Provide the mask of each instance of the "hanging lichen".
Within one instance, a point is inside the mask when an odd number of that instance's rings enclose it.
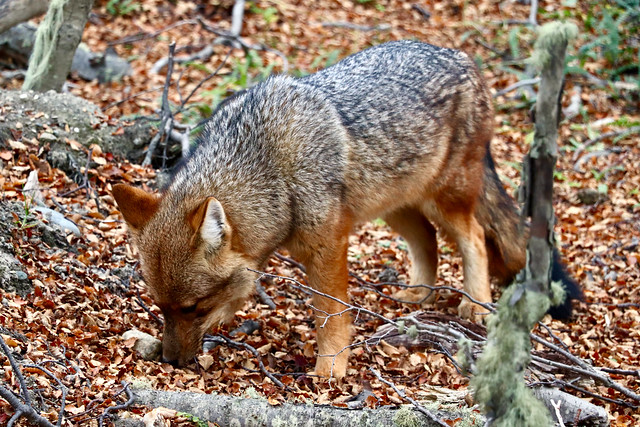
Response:
[[[550,299],[542,293],[527,291],[522,284],[515,284],[506,289],[498,303],[498,310],[489,318],[487,327],[488,331],[487,343],[482,354],[478,359],[476,372],[471,381],[471,386],[475,391],[475,401],[484,407],[487,418],[494,421],[494,426],[523,426],[539,427],[553,424],[546,408],[525,385],[523,378],[524,371],[530,360],[530,345],[529,333],[534,325],[546,312],[550,305]]]

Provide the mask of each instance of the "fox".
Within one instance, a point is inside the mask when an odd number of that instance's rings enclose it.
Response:
[[[517,208],[498,177],[490,150],[494,120],[491,94],[473,60],[463,52],[415,41],[398,41],[378,45],[352,55],[327,68],[301,78],[277,74],[222,101],[205,125],[193,150],[174,173],[170,183],[156,195],[126,184],[115,184],[111,190],[139,254],[141,270],[150,295],[165,317],[161,360],[181,367],[191,362],[201,347],[204,334],[216,325],[229,321],[255,290],[256,271],[261,269],[275,250],[284,248],[305,266],[308,282],[317,292],[311,297],[316,319],[317,357],[314,373],[320,376],[340,378],[346,376],[351,340],[351,316],[340,301],[348,302],[348,236],[356,224],[380,217],[406,240],[411,262],[410,285],[435,285],[438,260],[436,227],[455,242],[463,261],[463,289],[475,302],[492,302],[490,275],[507,284],[525,266],[527,231],[521,224]],[[567,275],[556,252],[552,280],[561,280],[566,290],[566,301],[553,313],[558,317],[569,317],[572,299],[580,297],[580,287]],[[458,308],[460,316],[475,318],[488,310],[464,296]],[[425,287],[413,287],[400,292],[400,297],[416,301],[429,296]]]

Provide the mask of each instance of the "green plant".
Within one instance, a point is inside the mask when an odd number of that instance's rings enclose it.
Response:
[[[108,13],[114,16],[122,16],[130,14],[130,13],[140,11],[141,7],[140,3],[132,0],[109,0],[106,6],[106,9]]]
[[[197,417],[191,414],[182,412],[177,412],[177,416],[185,418],[194,424],[195,426],[200,427],[208,427],[208,422]]]
[[[577,59],[579,65],[568,67],[568,71],[578,75],[586,73],[583,67],[587,61],[591,61],[603,58],[610,66],[594,71],[607,78],[617,78],[621,75],[635,73],[640,82],[640,66],[637,60],[638,47],[629,41],[640,29],[640,0],[616,0],[604,4],[593,2],[590,7],[584,19],[584,37],[587,42],[580,47],[575,55],[567,57],[569,61]]]
[[[263,61],[256,51],[252,50],[248,50],[244,59],[234,61],[231,72],[225,76],[217,87],[209,91],[203,92],[203,97],[211,99],[210,104],[214,106],[229,94],[249,87],[258,82],[265,80],[271,73],[275,64],[271,64],[264,66]],[[204,112],[210,112],[214,109],[199,108]]]
[[[386,222],[381,218],[377,218],[371,222],[373,223],[373,224],[381,227],[386,226]]]
[[[326,52],[315,58],[313,62],[311,63],[310,68],[315,69],[322,65],[322,69],[328,67],[334,64],[338,61],[341,51],[340,49],[337,49],[327,52]]]
[[[270,24],[278,20],[278,9],[272,6],[263,9],[259,7],[254,3],[251,3],[249,10],[252,13],[256,14],[261,15],[266,23]]]
[[[32,203],[31,198],[27,198],[23,206],[23,211],[21,216],[17,215],[16,213],[12,212],[14,218],[14,222],[17,226],[19,230],[25,230],[33,227],[37,225],[37,222],[33,220],[33,216],[31,207]]]

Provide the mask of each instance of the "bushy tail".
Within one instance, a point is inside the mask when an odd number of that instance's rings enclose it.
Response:
[[[483,193],[479,202],[476,206],[476,217],[484,229],[486,245],[489,258],[489,273],[503,285],[507,285],[511,283],[519,271],[525,266],[528,229],[522,222],[512,199],[506,192],[496,172],[494,163],[488,148],[485,160]],[[568,319],[571,314],[571,299],[582,299],[582,293],[579,286],[567,273],[562,264],[558,251],[554,248],[552,271],[552,280],[561,282],[566,292],[566,298],[562,304],[550,308],[549,312],[555,319]]]

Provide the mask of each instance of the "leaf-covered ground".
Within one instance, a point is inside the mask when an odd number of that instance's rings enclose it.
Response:
[[[56,360],[45,365],[59,374],[69,389],[65,410],[71,424],[88,425],[109,406],[123,402],[121,381],[143,380],[158,388],[244,395],[255,392],[273,402],[304,401],[341,406],[365,389],[374,392],[366,403],[371,406],[402,403],[398,395],[369,372],[371,366],[416,398],[430,394],[430,385],[465,390],[468,382],[445,357],[434,350],[415,351],[386,345],[354,347],[347,379],[337,385],[303,375],[315,365],[315,336],[309,297],[280,279],[265,287],[277,307],[274,311],[254,298],[221,333],[228,333],[249,318],[260,323],[260,330],[250,335],[235,337],[258,349],[264,363],[289,389],[283,392],[258,370],[257,360],[248,352],[220,346],[199,357],[202,368],[176,369],[166,364],[143,361],[120,336],[133,327],[160,337],[162,329],[139,301],[159,313],[145,293],[143,281],[136,271],[136,255],[109,191],[117,181],[154,188],[156,173],[94,149],[88,174],[91,190],[79,188],[84,170],[71,177],[45,163],[46,144],[21,138],[21,127],[28,126],[29,116],[16,125],[11,143],[0,151],[2,202],[24,200],[22,189],[31,170],[37,170],[45,203],[79,225],[82,234],[50,238],[51,228],[30,226],[34,220],[18,210],[10,239],[36,290],[25,298],[5,293],[0,310],[0,332],[23,363]],[[616,133],[640,124],[637,84],[600,87],[595,80],[577,71],[567,77],[562,106],[569,107],[580,86],[578,114],[560,123],[561,150],[556,173],[555,196],[559,245],[569,270],[585,290],[585,302],[577,304],[572,322],[545,321],[574,354],[599,367],[636,371],[635,375],[612,375],[618,382],[635,391],[640,387],[640,198],[640,149],[636,135],[606,137],[581,150],[580,145],[608,132]],[[467,51],[477,60],[494,94],[521,79],[536,33],[517,21],[527,21],[530,7],[516,2],[409,2],[397,1],[259,1],[247,3],[242,36],[283,52],[295,73],[313,72],[353,52],[384,41],[411,38]],[[74,80],[70,91],[103,107],[107,115],[117,118],[134,114],[150,114],[157,110],[166,69],[153,75],[150,66],[167,55],[169,40],[177,42],[178,56],[196,52],[217,38],[191,21],[160,32],[174,23],[200,16],[215,26],[229,29],[232,1],[206,2],[143,0],[125,16],[107,12],[111,2],[99,1],[82,40],[97,52],[112,46],[120,56],[130,59],[134,72],[120,82],[103,85]],[[605,80],[622,81],[637,74],[638,35],[625,32],[630,23],[611,26],[623,11],[600,3],[564,1],[562,7],[553,2],[541,2],[538,18],[540,24],[561,16],[577,24],[581,33],[570,50],[569,66]],[[407,280],[408,258],[404,242],[380,221],[360,226],[350,239],[349,269],[362,279],[379,283],[395,268],[399,281]],[[513,194],[519,181],[520,163],[532,131],[527,94],[512,91],[496,98],[496,134],[492,147],[500,173]],[[197,107],[179,116],[185,120],[198,121],[196,110],[206,113],[215,101],[245,86],[269,70],[281,71],[283,61],[273,52],[252,53],[250,66],[242,49],[235,49],[219,76],[206,82],[189,103]],[[417,307],[398,304],[366,288],[352,278],[351,301],[390,318],[408,314]],[[217,44],[214,55],[204,64],[175,65],[182,95],[188,94],[225,56],[229,48]],[[442,240],[438,284],[461,287],[461,265],[452,245]],[[41,389],[42,406],[53,421],[56,416],[60,394],[39,370],[25,369],[32,386]],[[606,408],[614,425],[640,425],[639,412],[622,404],[577,394]],[[381,321],[362,315],[356,321],[354,341],[361,342],[373,334]],[[304,281],[304,274],[290,264],[273,257],[266,271]],[[455,315],[459,294],[442,292],[431,310]],[[578,385],[594,394],[638,405],[616,392],[584,380]],[[2,380],[17,390],[16,380],[3,357]],[[122,44],[121,39],[139,34],[149,36]],[[21,82],[8,79],[3,88],[18,88]],[[168,93],[173,102],[181,102],[177,90]],[[0,412],[14,412],[0,400]],[[599,44],[582,51],[578,48],[599,40]],[[345,22],[369,28],[346,28]],[[612,27],[620,37],[616,45]],[[0,425],[9,418],[0,414]],[[457,405],[468,406],[462,397]]]

